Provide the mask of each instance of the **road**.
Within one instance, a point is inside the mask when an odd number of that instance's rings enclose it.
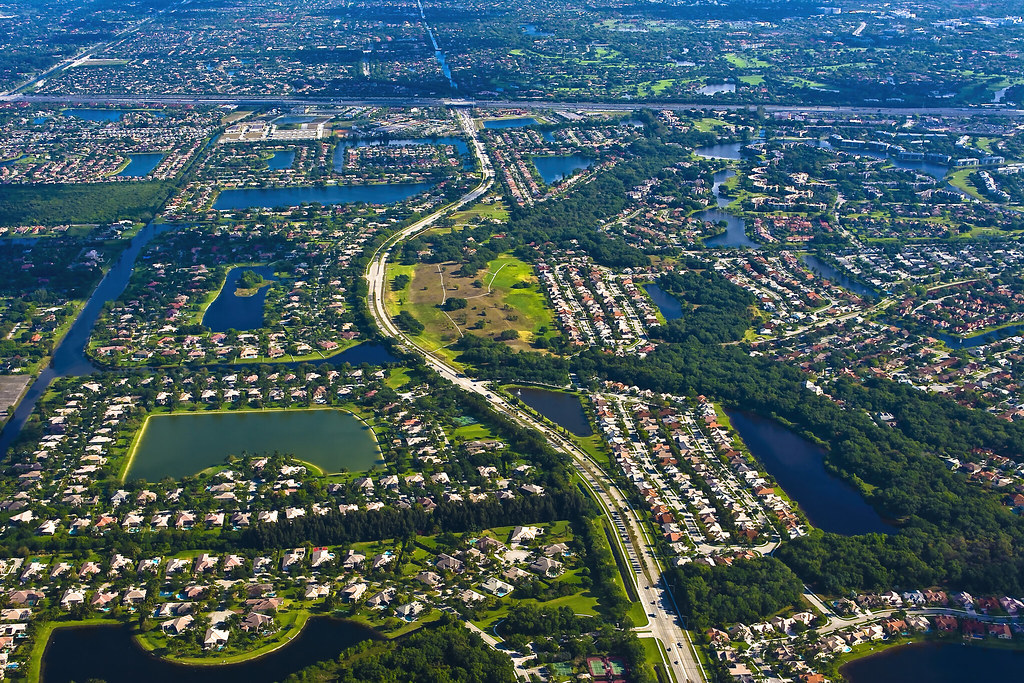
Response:
[[[761,107],[768,112],[780,112],[858,115],[881,114],[893,116],[909,116],[920,115],[946,117],[985,115],[1012,117],[1024,117],[1024,109],[1005,107],[932,107],[838,106],[787,104],[693,102],[619,102],[512,100],[467,100],[465,105],[488,109],[538,109],[578,111],[610,111],[627,112],[643,109],[682,111],[694,109],[706,109],[740,111]],[[71,105],[128,105],[147,104],[192,105],[202,104],[217,105],[296,107],[305,106],[338,107],[362,106],[373,107],[442,107],[456,105],[449,98],[408,96],[404,97],[371,97],[353,98],[324,96],[320,97],[274,96],[230,96],[199,94],[175,94],[151,96],[96,94],[72,95],[7,94],[0,97],[0,101],[14,101],[32,103],[57,103]]]
[[[638,635],[654,637],[661,641],[668,653],[667,665],[677,683],[705,681],[706,676],[686,632],[681,626],[682,621],[661,576],[662,568],[642,524],[624,496],[610,481],[599,465],[574,443],[490,389],[488,383],[464,375],[441,358],[415,345],[396,325],[386,310],[385,300],[387,261],[398,244],[426,230],[440,218],[476,200],[488,190],[493,182],[493,168],[467,109],[454,109],[461,126],[468,136],[481,167],[483,176],[479,185],[456,202],[399,231],[376,250],[366,271],[369,308],[381,332],[397,340],[407,349],[420,354],[428,365],[444,379],[485,398],[494,410],[519,423],[542,433],[552,447],[569,456],[615,532],[613,538],[633,572],[623,577],[637,593],[650,622],[637,630]]]

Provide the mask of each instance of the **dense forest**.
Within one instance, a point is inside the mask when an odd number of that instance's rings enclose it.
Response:
[[[730,565],[711,566],[695,562],[669,570],[669,582],[672,586],[677,604],[693,629],[703,631],[710,627],[739,622],[750,624],[760,621],[788,607],[799,608],[803,588],[799,579],[787,566],[773,557],[766,556],[747,560],[738,560]]]
[[[76,223],[109,223],[124,219],[140,222],[150,222],[171,191],[171,183],[159,181],[145,182],[60,185],[6,185],[0,197],[0,226],[25,225],[52,225]]]

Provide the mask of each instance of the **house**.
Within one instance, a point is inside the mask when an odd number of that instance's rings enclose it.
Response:
[[[423,604],[418,601],[415,601],[401,606],[396,609],[396,615],[400,618],[410,622],[415,620],[418,615],[422,612],[424,608]]]
[[[191,615],[186,615],[161,623],[161,630],[165,633],[171,636],[177,636],[184,632],[193,623],[194,619]]]
[[[208,649],[214,647],[224,646],[228,641],[230,631],[213,628],[208,628],[204,636],[204,648]]]
[[[356,583],[348,586],[343,590],[341,594],[343,602],[350,603],[357,602],[367,590],[368,586],[364,583]]]
[[[558,576],[563,571],[563,563],[548,557],[542,557],[534,561],[530,566],[530,570],[538,574],[548,577]]]
[[[514,590],[514,586],[510,584],[493,577],[491,577],[481,584],[482,589],[498,597],[503,597],[509,594]]]
[[[514,544],[526,542],[534,540],[544,532],[541,528],[529,526],[516,526],[510,537],[510,542]]]
[[[937,631],[942,632],[955,632],[958,627],[958,621],[956,617],[945,615],[938,615],[933,618],[933,622]]]
[[[464,564],[462,561],[447,554],[440,554],[435,564],[435,566],[440,570],[446,570],[457,574],[464,571]]]
[[[428,588],[436,588],[443,582],[440,576],[434,572],[424,571],[416,575],[415,579],[426,585]]]
[[[273,617],[257,612],[251,612],[241,621],[240,626],[241,629],[248,632],[250,631],[258,633],[266,628],[270,628],[273,624]]]
[[[368,599],[366,604],[372,607],[387,607],[397,594],[397,590],[393,587],[388,587]]]
[[[310,556],[312,568],[317,568],[322,565],[333,561],[335,557],[334,553],[330,552],[327,548],[313,548]]]

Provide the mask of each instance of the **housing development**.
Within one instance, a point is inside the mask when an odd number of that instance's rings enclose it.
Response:
[[[611,3],[237,0],[7,1],[0,10],[0,679],[35,681],[426,681],[817,682],[1018,680],[1024,629],[1024,87],[1020,6],[828,2]]]

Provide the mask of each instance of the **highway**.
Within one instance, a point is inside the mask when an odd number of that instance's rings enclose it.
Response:
[[[526,109],[564,111],[605,111],[628,112],[641,109],[684,111],[694,109],[735,110],[751,110],[759,106],[768,112],[814,113],[840,115],[860,115],[879,114],[895,116],[927,115],[944,117],[987,116],[1024,117],[1024,109],[985,106],[963,107],[829,106],[825,105],[742,103],[718,103],[709,101],[687,102],[612,102],[520,100],[467,100],[465,105],[486,109]],[[141,104],[267,106],[290,107],[314,106],[325,107],[433,107],[456,106],[452,99],[440,97],[366,97],[356,98],[321,96],[231,96],[200,94],[173,94],[152,96],[118,95],[98,93],[69,95],[0,94],[0,101],[35,103],[53,103],[69,105],[137,105]]]
[[[481,183],[456,202],[424,218],[396,233],[376,250],[366,271],[369,308],[381,332],[397,340],[407,349],[422,355],[426,363],[444,379],[485,398],[494,410],[519,423],[543,433],[550,445],[571,458],[580,476],[602,509],[614,532],[613,538],[632,571],[622,578],[631,584],[648,616],[649,624],[636,628],[638,635],[657,638],[666,649],[665,663],[677,683],[694,683],[705,681],[706,675],[696,655],[671,596],[661,579],[662,567],[640,521],[624,496],[614,485],[596,462],[574,443],[489,388],[488,383],[466,376],[442,359],[414,344],[396,325],[386,310],[385,300],[387,261],[398,244],[426,230],[440,218],[476,200],[488,190],[493,182],[493,168],[467,109],[454,109],[461,126],[469,137],[482,169]]]

